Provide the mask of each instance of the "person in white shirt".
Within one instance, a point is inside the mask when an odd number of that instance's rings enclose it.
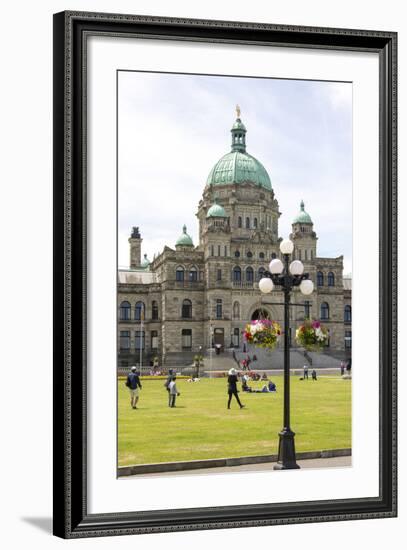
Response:
[[[176,378],[174,375],[168,387],[169,389],[170,398],[170,402],[169,406],[171,407],[175,407],[176,397],[180,395],[180,394],[177,389],[176,382]]]

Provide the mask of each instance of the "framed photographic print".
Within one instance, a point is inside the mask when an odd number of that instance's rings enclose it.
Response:
[[[396,33],[76,12],[65,12],[54,17],[54,534],[66,538],[387,517],[396,516]]]

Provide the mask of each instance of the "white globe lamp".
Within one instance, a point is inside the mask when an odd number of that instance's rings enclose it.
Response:
[[[304,266],[301,261],[297,260],[295,260],[290,264],[289,269],[291,274],[294,275],[302,275],[302,274],[304,270]]]
[[[313,290],[314,290],[314,286],[312,281],[307,279],[308,280],[303,280],[300,284],[300,290],[304,295],[308,295],[312,294]]]
[[[270,293],[273,289],[274,288],[274,284],[272,280],[270,278],[264,277],[266,278],[262,278],[259,282],[259,288],[262,293],[267,294],[265,293]]]
[[[292,254],[292,253],[294,249],[294,243],[289,239],[285,239],[281,241],[280,246],[280,250],[282,254]]]
[[[269,269],[272,274],[281,274],[284,268],[284,266],[281,260],[277,258],[271,261],[269,265]]]

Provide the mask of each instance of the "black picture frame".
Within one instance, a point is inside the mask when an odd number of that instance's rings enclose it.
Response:
[[[66,12],[54,14],[54,350],[54,535],[67,538],[272,525],[279,524],[393,517],[397,515],[397,354],[396,349],[397,255],[396,198],[397,158],[397,34],[393,32],[290,26],[267,24],[78,12]],[[86,164],[86,102],[85,83],[86,41],[89,36],[101,33],[120,36],[136,34],[163,39],[285,46],[299,48],[377,52],[380,60],[379,161],[380,294],[379,299],[380,325],[379,365],[380,377],[380,485],[378,498],[357,498],[342,500],[298,502],[118,513],[92,514],[87,513],[87,444],[86,299],[87,295]]]

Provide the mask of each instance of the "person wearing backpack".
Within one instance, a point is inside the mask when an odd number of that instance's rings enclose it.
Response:
[[[137,370],[135,366],[133,366],[130,373],[128,374],[126,382],[126,386],[129,388],[130,392],[131,405],[133,409],[137,409],[137,404],[139,400],[139,392],[142,388],[141,382]]]

